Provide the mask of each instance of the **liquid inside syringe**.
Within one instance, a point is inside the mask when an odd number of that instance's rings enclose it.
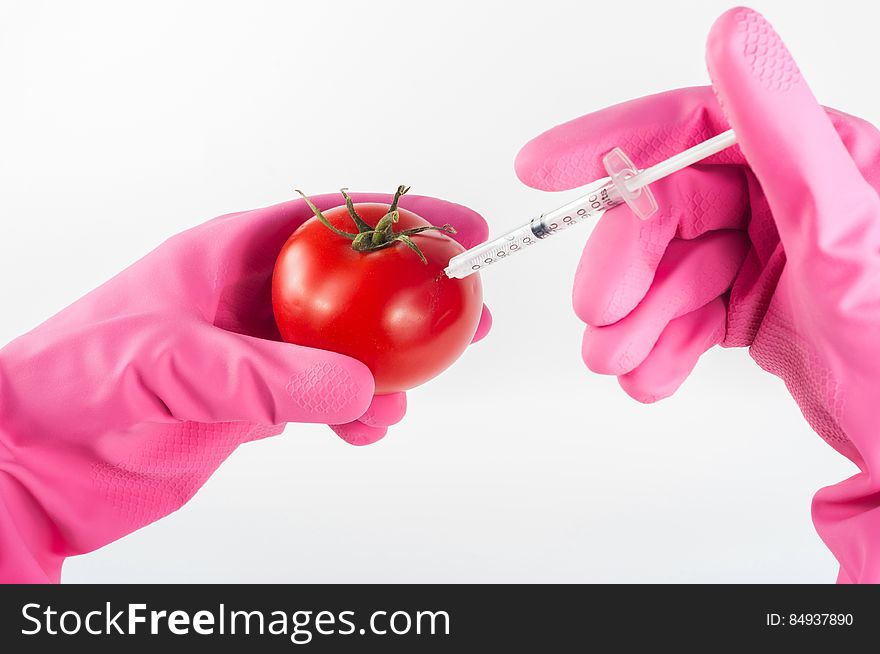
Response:
[[[451,259],[445,271],[449,278],[463,278],[524,249],[566,228],[592,218],[598,218],[604,211],[624,202],[609,178],[596,181],[592,189],[582,196],[569,203],[550,212],[542,214],[526,224],[493,240],[471,249]]]

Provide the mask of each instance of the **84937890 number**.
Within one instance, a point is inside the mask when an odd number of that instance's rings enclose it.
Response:
[[[812,625],[849,626],[853,624],[853,618],[852,614],[816,613],[808,613],[804,614],[789,614],[789,624],[794,625],[801,625],[808,626]]]
[[[766,616],[766,626],[852,626],[854,621],[852,613],[792,613],[787,615],[776,613],[768,613]]]

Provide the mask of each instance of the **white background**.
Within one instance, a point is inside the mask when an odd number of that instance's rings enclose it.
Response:
[[[513,175],[512,160],[523,142],[554,124],[626,99],[675,87],[707,83],[702,51],[711,22],[731,4],[719,1],[665,2],[256,2],[0,2],[0,341],[6,342],[85,293],[170,235],[214,215],[284,201],[297,186],[316,194],[341,187],[385,192],[405,181],[417,192],[458,201],[484,213],[495,233],[568,199],[524,188]],[[64,581],[514,582],[756,581],[830,582],[837,566],[813,530],[808,507],[814,490],[853,474],[854,468],[810,431],[781,382],[757,369],[744,350],[712,350],[675,397],[650,407],[625,397],[614,379],[588,374],[579,357],[581,327],[570,308],[570,282],[588,227],[485,273],[485,294],[496,318],[493,333],[442,377],[411,393],[409,414],[382,442],[369,448],[351,448],[322,426],[292,425],[283,436],[242,447],[184,509],[151,526],[64,566]],[[821,101],[877,122],[876,4],[861,1],[824,3],[754,1],[782,34]]]

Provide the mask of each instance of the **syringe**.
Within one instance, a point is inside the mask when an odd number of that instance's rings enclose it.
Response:
[[[540,215],[524,225],[490,241],[472,248],[452,258],[444,271],[449,278],[463,278],[512,255],[565,228],[600,215],[611,208],[625,202],[640,219],[646,220],[657,211],[656,201],[648,186],[658,180],[734,145],[737,138],[732,130],[728,130],[640,172],[620,148],[613,149],[602,159],[609,176],[591,183],[585,195],[557,209]]]

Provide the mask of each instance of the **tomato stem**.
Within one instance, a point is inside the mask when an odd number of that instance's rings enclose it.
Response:
[[[377,223],[372,235],[372,245],[377,246],[390,241],[393,237],[393,225],[399,221],[399,213],[396,209],[385,214]]]
[[[413,250],[419,256],[423,263],[427,265],[427,259],[412,239],[408,235],[400,233],[395,239],[403,243]]]
[[[370,232],[373,228],[363,220],[358,214],[355,209],[353,201],[347,192],[346,188],[339,189],[345,200],[348,211],[353,220],[358,228],[359,233]]]
[[[398,204],[401,196],[405,194],[410,190],[409,186],[400,185],[397,189],[393,197],[391,207],[390,205],[389,213],[397,210]]]
[[[431,230],[435,230],[454,235],[456,231],[449,223],[442,226],[425,226],[394,232],[394,226],[399,220],[398,205],[401,197],[409,191],[410,187],[402,185],[397,188],[388,212],[372,227],[359,216],[349,195],[346,188],[341,189],[349,214],[358,229],[357,233],[346,232],[332,225],[329,221],[306,195],[300,190],[295,191],[302,196],[316,217],[327,227],[337,234],[352,241],[352,249],[361,252],[368,252],[386,248],[400,242],[414,251],[427,266],[428,260],[411,236]]]
[[[350,240],[354,240],[357,235],[349,233],[339,229],[332,225],[310,199],[300,190],[296,188],[296,191],[306,202],[314,214],[323,224],[334,232]]]

